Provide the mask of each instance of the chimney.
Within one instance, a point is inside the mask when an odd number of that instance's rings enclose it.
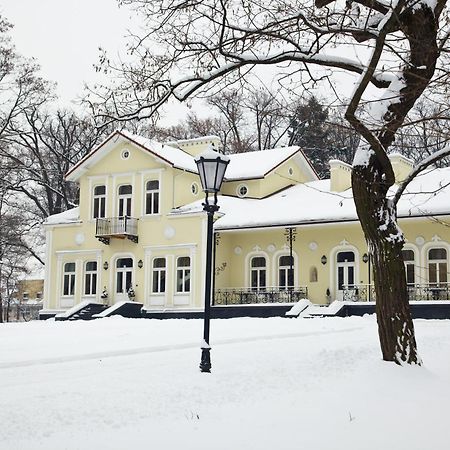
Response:
[[[398,153],[393,153],[389,155],[389,156],[394,172],[396,182],[402,182],[408,175],[414,167],[414,162],[408,158]]]
[[[329,160],[330,169],[330,173],[331,191],[337,192],[341,192],[346,190],[351,187],[351,178],[352,166],[339,160]]]

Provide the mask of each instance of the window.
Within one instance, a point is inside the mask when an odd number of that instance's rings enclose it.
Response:
[[[415,283],[415,255],[413,250],[402,250],[403,259],[404,261],[405,269],[407,284],[410,285],[414,285]]]
[[[73,296],[75,292],[75,263],[71,262],[72,263],[65,263],[64,265],[63,282],[63,295],[66,296]]]
[[[93,218],[104,218],[106,215],[106,185],[99,185],[94,188],[93,205]]]
[[[278,284],[280,289],[286,289],[294,286],[294,261],[293,257],[289,256],[279,256],[279,269]]]
[[[124,159],[128,159],[130,155],[130,153],[128,149],[124,149],[121,154],[121,158]]]
[[[266,286],[266,261],[265,257],[253,257],[251,260],[251,286],[252,290],[265,290]]]
[[[97,262],[93,261],[90,261],[85,263],[85,276],[84,295],[96,295],[97,291]]]
[[[247,185],[243,184],[242,184],[238,186],[237,191],[237,195],[242,198],[246,196],[248,193],[248,189]]]
[[[146,183],[146,201],[145,214],[159,214],[159,180],[151,180]]]
[[[197,183],[195,183],[195,182],[191,184],[191,191],[193,195],[197,195],[199,191],[199,187]]]
[[[118,201],[119,199],[118,209],[118,216],[121,217],[127,216],[130,217],[131,215],[132,188],[132,185],[123,185],[119,187],[118,194],[119,194]]]
[[[429,250],[428,255],[428,279],[429,283],[436,286],[442,283],[447,283],[447,253],[446,249],[442,248],[434,248]]]
[[[177,259],[176,283],[176,292],[180,293],[183,292],[190,292],[190,278],[191,276],[190,257],[181,257]]]
[[[153,261],[153,267],[152,265],[153,270],[152,277],[152,293],[165,293],[166,277],[166,258],[155,258]]]

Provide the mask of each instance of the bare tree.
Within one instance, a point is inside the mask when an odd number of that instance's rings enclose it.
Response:
[[[41,105],[22,111],[16,120],[10,123],[0,141],[0,158],[12,168],[9,177],[15,179],[12,189],[28,199],[34,207],[37,215],[42,218],[64,211],[74,206],[78,201],[78,189],[76,185],[65,180],[65,173],[99,142],[109,130],[107,128],[99,130],[90,118],[80,116],[71,111],[63,110],[50,113],[46,111],[47,105]]]
[[[421,162],[392,199],[387,193],[395,181],[393,169],[387,153],[409,112],[433,79],[440,75],[439,56],[446,48],[450,34],[445,12],[446,0],[399,0],[395,2],[380,0],[358,0],[343,2],[331,0],[315,0],[315,7],[308,2],[285,0],[260,1],[236,0],[172,1],[120,0],[123,4],[133,5],[145,15],[147,26],[145,35],[136,40],[132,50],[135,63],[123,63],[111,70],[120,77],[117,86],[100,94],[97,103],[105,108],[96,111],[107,119],[126,120],[150,116],[171,97],[182,101],[209,88],[218,89],[221,81],[228,83],[241,82],[248,72],[256,67],[283,65],[290,73],[283,72],[278,82],[318,82],[335,69],[359,75],[345,114],[346,119],[362,138],[353,162],[352,185],[357,212],[367,241],[373,255],[374,279],[377,299],[376,308],[380,341],[383,359],[397,363],[420,363],[408,301],[402,252],[404,237],[397,225],[397,201],[412,177],[447,153],[439,152]],[[379,97],[369,115],[361,114],[361,106],[368,95]],[[104,56],[102,62],[108,66],[108,59]],[[321,68],[322,72],[315,72],[313,67]]]

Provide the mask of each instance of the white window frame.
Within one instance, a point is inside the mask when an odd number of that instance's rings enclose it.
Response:
[[[97,295],[98,289],[98,262],[90,260],[84,263],[84,276],[83,295],[92,297]],[[95,263],[96,270],[88,270],[87,267],[91,263]],[[86,292],[86,288],[87,284],[89,287],[89,292]]]
[[[427,280],[430,285],[432,284],[438,286],[442,284],[447,284],[449,279],[448,274],[448,260],[449,252],[445,245],[441,246],[437,245],[427,249],[427,268],[426,266],[427,274]],[[430,259],[430,252],[437,249],[443,249],[446,253],[446,259]],[[436,281],[430,281],[430,264],[436,265]],[[440,265],[445,263],[445,281],[442,281],[441,270]]]
[[[92,191],[93,195],[92,212],[92,217],[93,219],[100,218],[105,218],[106,216],[106,210],[107,192],[107,188],[105,184],[96,184],[95,186],[94,184]],[[96,189],[100,187],[104,187],[105,189],[105,193],[103,194],[95,194]],[[98,213],[96,216],[96,202],[98,202]],[[103,204],[103,211],[104,215],[101,215],[102,209],[102,202]]]
[[[144,203],[144,214],[148,216],[151,215],[159,215],[161,208],[161,203],[160,186],[161,184],[159,179],[154,178],[146,180],[145,184]],[[151,182],[158,182],[158,189],[148,189],[147,185]],[[157,198],[158,206],[157,211],[153,211],[153,207],[155,195]],[[151,198],[150,204],[151,208],[150,209],[151,212],[147,212],[148,200],[150,196],[150,200]]]
[[[63,262],[63,266],[62,289],[62,297],[74,297],[76,288],[76,263],[73,261]],[[66,266],[73,263],[74,270],[70,271],[66,270]],[[66,294],[66,277],[68,281],[67,285],[69,289]]]
[[[287,290],[295,286],[295,282],[296,262],[294,255],[292,255],[292,285],[285,283],[283,286],[281,283],[281,274],[283,271],[287,283],[289,280],[289,273],[291,265],[281,265],[280,262],[281,258],[286,258],[284,257],[290,258],[290,254],[280,254],[277,258],[277,287],[281,290]]]
[[[167,287],[167,258],[163,257],[156,257],[152,260],[151,283],[152,287],[151,294],[165,294]],[[164,267],[155,267],[155,260],[164,260]],[[162,281],[164,278],[164,289],[161,289]],[[156,281],[156,287],[155,284],[155,279]]]
[[[177,294],[188,293],[192,292],[192,280],[191,276],[192,270],[192,260],[191,256],[181,256],[176,258],[175,285],[175,291]],[[179,263],[180,259],[184,259],[185,258],[189,258],[189,266],[180,266]],[[181,279],[182,281],[180,286],[181,288],[180,290],[178,281],[179,279],[179,274],[181,274]],[[189,285],[189,289],[186,289],[186,281]]]
[[[268,259],[263,255],[255,255],[250,258],[250,262],[249,273],[250,277],[249,281],[250,281],[249,286],[251,290],[260,291],[266,290],[268,286]],[[256,259],[263,259],[265,264],[262,266],[253,266],[253,261]],[[264,271],[264,280],[265,278],[264,286],[261,282],[261,275]],[[253,276],[254,272],[256,275],[256,285],[253,285]]]
[[[117,186],[117,217],[133,217],[133,191],[134,191],[132,183],[123,183]],[[131,194],[120,194],[120,189],[125,186],[131,186]],[[125,214],[120,215],[120,205],[122,199],[124,203],[124,209]],[[128,203],[129,205],[129,212],[128,209]]]

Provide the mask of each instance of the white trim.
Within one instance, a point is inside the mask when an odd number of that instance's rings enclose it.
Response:
[[[355,284],[359,284],[360,274],[360,260],[361,256],[358,248],[350,243],[344,245],[340,244],[332,248],[329,253],[328,258],[330,282],[330,286],[329,287],[332,298],[336,299],[338,294],[337,289],[337,268],[336,257],[339,252],[352,251],[355,255],[355,266],[354,280]]]
[[[88,254],[90,253],[97,254],[101,255],[103,252],[103,250],[99,249],[86,249],[84,250],[61,250],[55,251],[56,256],[57,255],[74,254]]]
[[[142,191],[141,200],[141,207],[140,216],[143,218],[151,218],[163,215],[162,214],[162,208],[163,204],[162,199],[162,171],[156,168],[153,172],[141,173],[141,193]],[[158,213],[152,214],[146,214],[146,202],[147,192],[146,185],[148,181],[158,181],[158,193],[159,197],[158,204]],[[155,177],[151,177],[152,173],[155,173],[159,176]]]
[[[422,268],[420,252],[419,248],[414,244],[408,242],[403,245],[402,251],[405,250],[412,250],[414,254],[414,283],[417,284],[421,284],[423,279],[421,277],[421,272]],[[406,269],[405,267],[405,271],[406,273]]]
[[[163,250],[191,248],[195,248],[197,247],[197,243],[187,243],[185,244],[181,244],[165,245],[143,246],[144,251],[154,251]]]
[[[135,254],[128,252],[117,252],[112,255],[108,263],[109,277],[109,291],[107,285],[107,290],[112,294],[107,298],[111,298],[111,306],[117,303],[116,294],[116,268],[117,270],[116,264],[118,259],[125,258],[131,258],[133,262],[132,271],[132,285],[135,286],[136,280],[136,258]]]
[[[447,271],[450,266],[449,262],[450,252],[450,244],[445,241],[442,240],[438,241],[431,241],[427,242],[422,246],[421,250],[422,264],[421,263],[422,270],[421,279],[425,283],[429,283],[429,268],[428,264],[429,264],[428,256],[429,250],[436,248],[442,248],[446,249],[447,253]]]
[[[46,231],[46,235],[45,262],[44,284],[44,288],[43,297],[44,295],[43,306],[45,308],[50,308],[50,297],[51,299],[50,291],[51,293],[50,282],[51,278],[50,275],[52,271],[52,250],[53,242],[52,237],[53,235],[51,231],[47,229]]]

